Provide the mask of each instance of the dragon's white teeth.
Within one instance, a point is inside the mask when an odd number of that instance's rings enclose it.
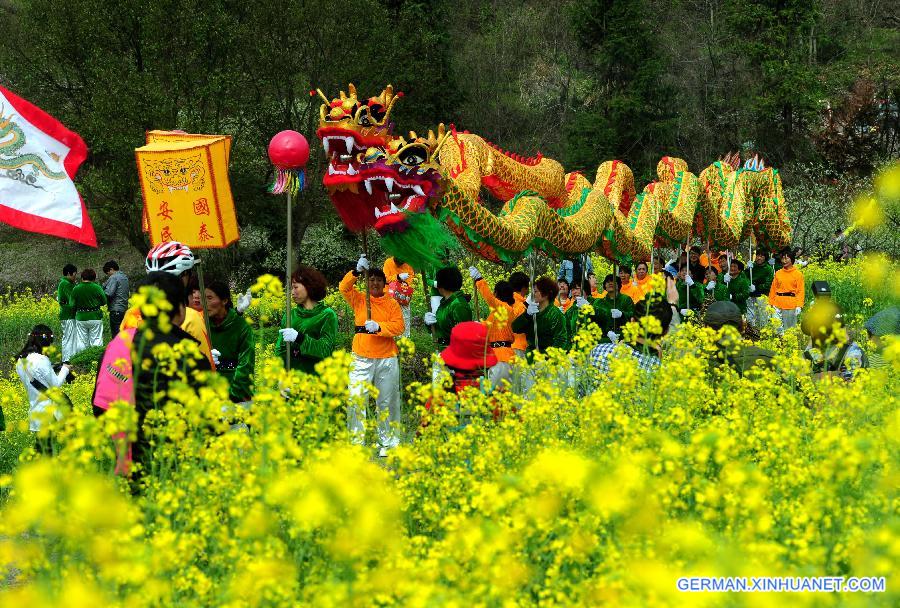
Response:
[[[329,155],[330,138],[325,137],[322,141],[324,150],[326,157]]]
[[[374,214],[376,219],[379,219],[383,215],[381,211],[376,207],[374,209]]]
[[[328,171],[329,175],[332,175],[336,173],[336,172],[333,165],[330,162],[328,166]]]
[[[399,210],[394,203],[391,203],[390,210],[391,208],[391,213],[399,213]]]
[[[348,136],[341,138],[345,141],[346,151],[348,155],[352,153],[354,145],[354,138],[351,136]]]
[[[387,190],[389,193],[393,191],[394,183],[394,179],[392,178],[384,178],[384,182]]]
[[[355,175],[358,173],[357,171],[352,165],[348,165],[347,174],[350,175]]]
[[[372,195],[372,189],[371,180],[367,179],[368,180],[364,180],[365,187],[369,195]]]
[[[425,196],[424,192],[420,186],[418,185],[413,185],[412,188],[415,193],[421,196]]]

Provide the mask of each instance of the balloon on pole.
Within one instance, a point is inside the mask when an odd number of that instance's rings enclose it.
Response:
[[[268,155],[276,170],[275,178],[267,189],[272,194],[286,194],[287,206],[286,226],[287,230],[286,247],[286,278],[285,282],[286,300],[285,306],[286,318],[286,328],[292,327],[291,303],[291,291],[292,220],[292,196],[300,193],[305,188],[305,167],[309,157],[309,146],[305,137],[296,131],[284,130],[275,135],[271,140],[268,147]],[[290,370],[290,345],[285,344],[285,367]]]

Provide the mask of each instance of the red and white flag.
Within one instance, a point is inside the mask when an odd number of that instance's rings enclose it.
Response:
[[[67,129],[64,125],[41,109],[0,86],[0,222],[28,231],[61,237],[96,247],[96,237],[84,203],[73,182],[75,174],[87,155],[87,147],[79,135]]]

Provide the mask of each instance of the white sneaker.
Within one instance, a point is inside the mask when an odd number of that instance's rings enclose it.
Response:
[[[386,447],[381,447],[378,453],[378,457],[383,458],[387,457],[388,452],[388,448]]]

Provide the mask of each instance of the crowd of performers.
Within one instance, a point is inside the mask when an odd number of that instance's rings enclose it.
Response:
[[[630,336],[622,330],[629,321],[653,316],[664,334],[677,324],[690,319],[717,329],[729,324],[750,338],[776,314],[783,330],[796,326],[805,300],[804,279],[789,248],[771,257],[762,249],[747,264],[725,252],[707,254],[695,246],[668,261],[638,262],[634,268],[622,265],[598,282],[589,258],[563,261],[556,276],[531,277],[518,270],[490,287],[476,266],[467,269],[477,295],[463,293],[463,274],[455,265],[442,268],[421,283],[432,292],[431,309],[420,319],[433,337],[436,355],[433,371],[434,382],[450,377],[452,392],[472,385],[482,390],[527,392],[534,381],[533,366],[518,366],[515,361],[534,362],[535,354],[554,349],[569,351],[583,324],[594,323],[601,329],[599,342],[590,346],[590,363],[603,373],[612,357],[633,356],[641,369],[652,371],[660,365],[659,341]],[[158,288],[169,306],[149,306],[139,298],[133,307],[117,314],[118,326],[100,364],[93,401],[95,415],[103,415],[113,402],[121,399],[135,405],[140,423],[133,457],[149,467],[148,443],[142,423],[149,412],[161,406],[170,383],[178,381],[198,387],[202,371],[213,371],[227,379],[230,402],[245,407],[252,406],[256,337],[242,314],[252,299],[249,291],[233,301],[227,284],[214,280],[204,287],[209,326],[204,322],[192,251],[180,243],[164,243],[147,254],[145,284]],[[378,269],[363,255],[341,280],[337,289],[353,313],[352,363],[348,380],[347,427],[351,442],[364,444],[370,387],[375,388],[377,454],[384,456],[401,442],[401,401],[398,339],[408,335],[414,320],[410,312],[416,276],[410,265],[391,257]],[[317,363],[330,356],[338,345],[339,322],[337,312],[325,304],[327,281],[320,271],[301,264],[291,275],[292,319],[283,318],[275,349],[295,370],[315,375]],[[67,345],[88,330],[77,323],[101,321],[77,316],[87,311],[96,317],[107,298],[89,275],[79,286],[60,285],[60,303],[75,301],[75,324],[70,306],[61,306],[63,365],[53,367],[44,351],[55,339],[47,325],[35,326],[18,358],[17,369],[31,401],[30,430],[40,429],[40,414],[50,403],[44,391],[65,382],[69,373]],[[862,350],[853,340],[845,341],[838,351],[826,349],[812,367],[822,373],[842,373],[849,367],[867,364]],[[724,358],[742,373],[757,365],[766,365],[775,354],[747,344]],[[870,338],[897,331],[896,309],[892,318],[870,331]],[[179,346],[177,364],[161,355],[160,345]],[[480,322],[472,307],[480,298],[491,312]],[[65,266],[63,281],[73,283],[75,267]],[[149,315],[145,311],[170,308],[166,317]]]

